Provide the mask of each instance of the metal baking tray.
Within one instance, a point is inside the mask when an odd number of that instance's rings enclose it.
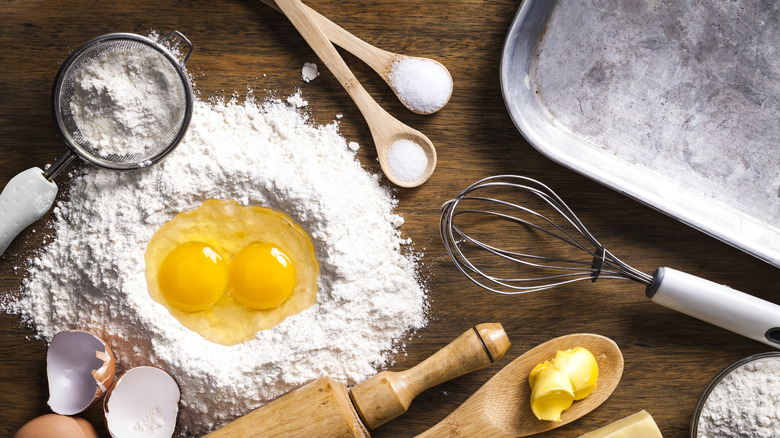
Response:
[[[544,0],[524,0],[508,32],[501,59],[500,77],[503,94],[511,118],[529,143],[552,160],[650,206],[780,268],[780,44],[780,7],[770,0],[718,2],[662,2],[654,0],[563,2]]]

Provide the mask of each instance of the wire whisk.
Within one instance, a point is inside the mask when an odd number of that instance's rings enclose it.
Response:
[[[629,266],[605,248],[589,231],[562,199],[547,186],[533,179],[515,175],[499,175],[485,178],[469,186],[456,197],[443,204],[440,223],[440,234],[447,250],[458,269],[472,281],[485,289],[502,294],[517,294],[539,291],[578,281],[606,278],[631,280],[648,285],[652,283],[654,277]],[[538,238],[558,240],[580,250],[574,258],[555,257],[538,253],[549,248],[549,242],[540,243]],[[512,234],[511,239],[494,235],[484,235],[477,230],[485,228],[485,221],[503,222]],[[497,265],[504,262],[515,263],[519,266],[513,271],[522,272],[524,277],[513,277],[493,273]],[[521,249],[503,247],[508,240],[517,240],[516,232],[527,232],[529,239]],[[495,198],[497,193],[505,195],[507,200]]]
[[[652,276],[633,268],[616,257],[593,236],[568,206],[546,185],[527,177],[512,175],[500,175],[482,179],[468,187],[456,197],[443,204],[440,225],[440,233],[446,248],[458,269],[477,285],[494,292],[508,295],[539,291],[579,281],[607,278],[629,280],[647,285],[645,294],[653,302],[780,349],[780,306],[720,284],[667,267],[658,267]],[[544,255],[548,252],[557,256]]]

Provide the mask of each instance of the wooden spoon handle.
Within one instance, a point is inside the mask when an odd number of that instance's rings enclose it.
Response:
[[[484,367],[501,358],[511,344],[501,325],[497,323],[488,323],[479,325],[465,332],[449,344],[424,361],[409,370],[398,372],[385,371],[351,388],[350,394],[356,409],[368,428],[373,429],[405,412],[413,399],[423,391],[451,379]]]
[[[387,113],[373,100],[351,71],[328,39],[308,12],[305,5],[298,0],[276,0],[277,5],[303,37],[309,45],[342,85],[357,105],[371,128],[391,116],[383,116]]]
[[[383,78],[387,80],[393,61],[401,55],[381,49],[366,42],[340,26],[307,5],[303,6],[322,31],[332,43],[341,47],[354,55],[378,73]],[[264,3],[277,11],[282,12],[276,4],[274,0],[260,0]]]

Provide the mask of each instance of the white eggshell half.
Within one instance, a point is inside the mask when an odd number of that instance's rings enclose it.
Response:
[[[84,331],[73,330],[58,333],[53,338],[47,352],[47,374],[50,398],[47,403],[55,413],[66,415],[73,415],[84,411],[100,398],[109,388],[115,377],[115,360],[113,354],[107,344],[102,339],[91,333]]]
[[[173,434],[175,429],[180,393],[178,386],[172,377],[159,368],[143,366],[131,369],[125,373],[116,381],[104,400],[104,411],[107,428],[113,438],[170,438]]]

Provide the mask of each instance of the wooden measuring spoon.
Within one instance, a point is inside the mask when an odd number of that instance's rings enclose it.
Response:
[[[368,94],[328,39],[308,13],[305,5],[298,0],[277,0],[276,3],[299,32],[352,98],[368,124],[374,143],[382,170],[390,181],[401,187],[416,187],[428,180],[436,167],[436,149],[428,138],[420,132],[405,125],[389,114]],[[388,153],[392,145],[399,140],[409,140],[420,146],[425,154],[427,161],[424,171],[412,179],[405,179],[394,173],[392,167],[388,163]]]
[[[331,43],[299,0],[277,0],[276,3],[319,57],[351,96],[363,115],[370,129],[376,148],[380,164],[387,178],[396,185],[409,188],[421,185],[431,176],[436,165],[436,151],[434,145],[426,136],[402,123],[390,115],[374,101],[358,81]],[[399,177],[388,163],[388,153],[392,145],[399,140],[409,140],[420,146],[424,152],[427,160],[425,170],[414,178],[409,180]]]
[[[432,114],[445,106],[451,96],[452,88],[452,79],[451,75],[445,66],[439,62],[430,58],[403,55],[384,50],[374,46],[357,37],[308,6],[304,5],[305,9],[321,30],[331,42],[350,52],[374,70],[391,88],[401,103],[414,113],[425,115]],[[408,104],[390,80],[390,74],[393,63],[407,59],[418,59],[436,63],[449,76],[450,88],[450,95],[444,103],[439,107],[429,111],[421,111]],[[274,0],[260,0],[265,4],[282,13]]]
[[[503,368],[460,406],[444,419],[427,431],[417,436],[417,438],[463,437],[474,438],[514,438],[536,434],[559,427],[575,420],[588,413],[603,403],[613,392],[621,377],[624,364],[622,355],[618,346],[611,340],[603,336],[592,334],[573,334],[552,339],[528,351]],[[541,421],[536,418],[530,408],[530,387],[528,383],[528,376],[533,367],[542,362],[554,358],[558,350],[572,349],[576,347],[584,347],[593,353],[597,361],[599,372],[596,389],[584,399],[574,402],[571,407],[562,413],[561,422]]]

